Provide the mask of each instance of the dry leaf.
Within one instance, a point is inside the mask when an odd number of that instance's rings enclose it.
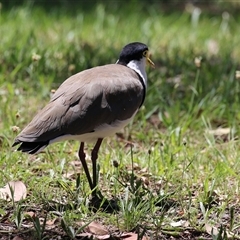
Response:
[[[56,218],[49,220],[46,221],[46,225],[50,226],[55,224],[58,219]]]
[[[181,227],[186,226],[187,221],[185,220],[181,220],[176,222],[174,221],[169,224],[173,227],[178,227],[183,226]]]
[[[231,128],[218,128],[214,130],[210,130],[206,131],[210,134],[213,134],[215,136],[219,136],[226,135],[230,134],[231,130]]]
[[[208,224],[205,225],[206,232],[210,235],[215,235],[215,236],[219,234],[217,233],[219,233],[217,228],[212,226]]]
[[[23,240],[21,237],[17,236],[16,236],[11,240]]]
[[[231,136],[232,129],[230,128],[216,128],[218,129],[210,130],[206,130],[206,133],[211,135],[215,138],[213,139],[219,140],[223,140],[221,141],[226,142],[230,140]]]
[[[207,233],[210,235],[218,236],[217,235],[219,234],[219,230],[215,227],[208,224],[205,224],[205,228]],[[232,239],[234,235],[235,234],[229,231],[226,231],[227,236],[227,240],[229,238],[230,240],[230,238]]]
[[[138,234],[134,233],[127,233],[122,235],[121,234],[120,238],[126,240],[138,240],[138,236],[139,238]],[[143,235],[142,240],[148,240],[148,237],[144,236]]]
[[[0,198],[8,201],[12,200],[12,197],[14,198],[13,200],[16,202],[22,200],[20,199],[25,199],[27,194],[27,190],[25,184],[21,181],[10,181],[9,183],[2,188],[0,188]]]
[[[31,217],[35,217],[35,212],[31,211],[27,212],[24,212],[24,215],[27,216]]]
[[[70,165],[75,166],[81,166],[81,162],[78,160],[74,161],[72,161],[71,160]]]
[[[149,173],[149,171],[147,167],[140,169],[139,173]]]
[[[143,183],[148,186],[150,183],[148,178],[144,176],[143,176],[140,178]]]
[[[92,238],[92,234],[90,233],[80,233],[76,235],[79,237],[81,237],[81,240],[83,237],[83,239],[87,238],[85,239],[91,239]]]
[[[97,236],[97,238],[99,240],[109,240],[113,239],[110,234],[105,234],[107,235],[103,235]]]
[[[69,179],[74,179],[75,175],[76,175],[75,171],[71,171],[62,175],[64,176],[62,177]]]
[[[107,229],[101,224],[95,221],[92,222],[85,228],[85,230],[97,235],[107,235],[108,233]]]

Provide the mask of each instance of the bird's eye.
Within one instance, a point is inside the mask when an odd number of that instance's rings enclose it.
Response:
[[[143,53],[143,56],[146,57],[148,52],[146,49]]]

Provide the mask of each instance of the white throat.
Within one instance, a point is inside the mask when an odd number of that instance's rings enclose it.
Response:
[[[147,86],[147,77],[145,67],[146,69],[146,60],[147,59],[143,58],[138,61],[139,60],[133,60],[128,63],[127,66],[137,72],[142,78],[144,82],[146,88]]]
[[[141,60],[137,61],[138,60],[133,60],[128,63],[127,66],[128,67],[132,69],[138,73],[140,75],[144,82],[145,87],[147,88],[147,77],[145,69],[146,65],[146,61],[143,57]],[[117,64],[119,60],[117,60],[116,64]]]

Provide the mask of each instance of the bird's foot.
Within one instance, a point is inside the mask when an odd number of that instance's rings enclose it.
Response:
[[[108,213],[113,213],[119,211],[118,200],[119,199],[114,198],[110,200],[106,199],[101,193],[101,192],[98,191],[92,195],[92,197],[90,201],[90,205],[89,205],[91,210],[95,212],[98,212],[96,211],[101,210]]]

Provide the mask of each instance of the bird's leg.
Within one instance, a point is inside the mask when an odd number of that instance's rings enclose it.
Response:
[[[95,196],[96,196],[97,191],[96,187],[97,189],[97,164],[96,164],[98,156],[98,152],[100,147],[103,140],[102,138],[99,138],[96,143],[93,149],[91,154],[92,164],[93,176],[93,180],[92,184],[93,186],[93,190],[92,195]]]
[[[118,204],[117,203],[115,199],[108,201],[101,193],[97,188],[98,177],[97,173],[97,164],[98,152],[100,147],[103,140],[102,138],[98,138],[98,139],[92,151],[91,155],[92,163],[93,175],[92,180],[93,178],[92,184],[93,188],[92,194],[91,205],[90,205],[93,211],[97,211],[100,208],[104,209],[104,211],[109,212],[115,212],[115,210],[119,210]]]
[[[81,142],[78,154],[80,160],[84,169],[85,173],[87,177],[87,179],[89,183],[91,189],[93,192],[93,190],[95,187],[94,188],[93,184],[88,168],[86,161],[86,156],[84,152],[84,142]]]

